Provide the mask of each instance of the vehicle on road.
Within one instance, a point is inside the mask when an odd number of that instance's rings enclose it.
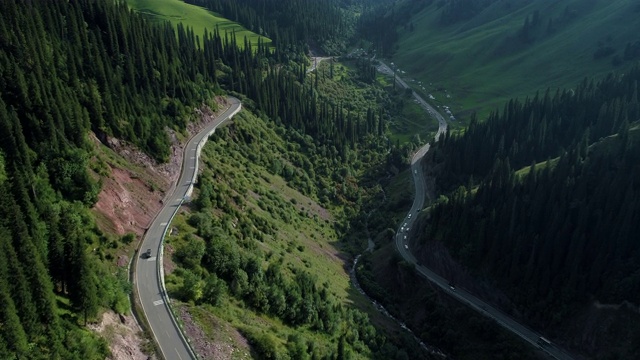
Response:
[[[148,259],[149,258],[151,257],[151,249],[147,249],[144,254],[144,257]]]
[[[408,245],[406,244],[404,245],[405,249],[408,249]]]
[[[539,337],[537,341],[537,344],[543,346],[550,346],[551,344],[551,342],[547,339],[543,337]]]

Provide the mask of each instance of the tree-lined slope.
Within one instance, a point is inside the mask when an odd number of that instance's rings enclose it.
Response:
[[[274,67],[274,54],[261,42],[256,46],[216,29],[206,32],[198,41],[192,28],[153,23],[133,12],[123,3],[99,0],[49,1],[6,1],[0,2],[0,185],[1,189],[0,232],[2,255],[0,270],[0,288],[5,306],[0,313],[3,329],[0,339],[0,358],[88,359],[105,358],[107,351],[105,343],[79,327],[97,316],[102,309],[111,308],[119,312],[127,311],[126,293],[130,288],[122,278],[116,276],[104,249],[118,246],[112,235],[99,231],[88,209],[94,204],[101,189],[100,176],[109,176],[95,149],[93,134],[107,145],[110,138],[116,138],[140,148],[160,162],[168,159],[170,146],[167,128],[181,133],[192,118],[192,109],[203,104],[215,106],[211,100],[222,88],[247,94],[246,102],[264,119],[271,117],[284,128],[294,130],[300,139],[317,138],[312,143],[319,157],[329,159],[307,174],[293,170],[286,162],[270,164],[302,190],[327,203],[337,202],[349,219],[355,212],[359,194],[351,169],[346,165],[334,182],[323,183],[320,178],[334,175],[336,164],[355,163],[357,147],[378,147],[381,158],[386,154],[387,144],[381,135],[385,128],[383,119],[375,104],[355,105],[342,101],[335,103],[316,94],[320,81],[305,81],[305,68],[284,60]]]
[[[188,3],[204,7],[242,24],[250,30],[273,40],[279,58],[285,58],[279,54],[294,55],[307,52],[310,46],[316,46],[331,54],[336,54],[345,49],[346,42],[352,31],[352,24],[346,16],[345,10],[338,0],[319,0],[313,1],[295,0],[185,0]]]
[[[640,278],[637,270],[640,263],[640,248],[637,241],[640,219],[638,204],[639,153],[637,123],[640,118],[638,90],[640,71],[636,68],[622,76],[612,76],[598,83],[584,82],[573,91],[509,102],[501,113],[495,113],[484,123],[473,122],[464,135],[442,139],[431,156],[430,162],[443,189],[452,189],[433,208],[430,219],[422,222],[423,241],[442,241],[454,256],[478,275],[487,274],[508,294],[518,310],[538,328],[557,329],[566,321],[575,319],[581,309],[593,300],[609,303],[633,302],[640,288]],[[602,344],[590,344],[588,349],[579,343],[573,345],[592,353],[630,355],[639,343],[631,328],[619,332],[620,341],[601,349]],[[514,171],[525,166],[532,164],[526,175],[516,176]],[[607,338],[604,330],[598,338]],[[545,163],[544,158],[556,159]]]
[[[210,33],[217,29],[223,34],[225,33],[234,34],[239,40],[247,37],[249,41],[253,46],[257,46],[259,41],[265,44],[269,44],[271,40],[246,29],[237,23],[226,18],[224,18],[204,8],[186,3],[181,0],[126,0],[127,4],[150,20],[156,21],[160,23],[168,21],[177,26],[179,23],[183,26],[193,28],[194,34],[201,38],[205,34],[205,30]]]
[[[0,348],[2,358],[41,358],[45,359],[104,358],[107,352],[105,344],[77,326],[95,317],[102,308],[111,308],[122,313],[128,309],[126,275],[113,276],[115,271],[96,259],[103,256],[113,234],[104,234],[97,227],[88,210],[96,201],[103,169],[88,136],[91,131],[104,141],[107,136],[114,136],[135,144],[157,159],[165,160],[170,152],[166,127],[182,129],[188,120],[186,106],[200,104],[211,96],[217,86],[213,54],[207,67],[203,63],[204,53],[196,50],[194,39],[183,27],[176,32],[168,25],[152,27],[125,6],[106,1],[0,1],[0,143],[2,202],[0,229],[3,257],[0,278],[3,300],[3,326]]]

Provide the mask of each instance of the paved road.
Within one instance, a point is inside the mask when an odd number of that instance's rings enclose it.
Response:
[[[140,303],[156,342],[164,358],[168,360],[186,360],[195,358],[188,344],[177,325],[171,313],[167,303],[168,299],[164,287],[164,274],[161,264],[163,239],[165,232],[184,197],[192,192],[192,183],[197,173],[198,163],[198,157],[202,146],[210,134],[214,132],[216,127],[239,111],[241,107],[240,101],[235,98],[228,98],[232,105],[221,115],[214,120],[204,129],[188,141],[184,151],[181,174],[172,194],[166,198],[165,204],[151,224],[144,237],[135,264],[135,283]],[[151,248],[151,256],[147,257],[144,253]]]
[[[430,144],[426,144],[412,157],[411,168],[415,186],[415,195],[414,202],[409,212],[402,222],[396,236],[396,246],[399,252],[404,259],[415,266],[417,272],[433,283],[446,291],[453,297],[484,315],[493,319],[501,325],[531,344],[541,349],[554,358],[564,360],[569,360],[573,358],[553,344],[538,345],[541,335],[517,322],[502,312],[479,299],[472,294],[460,288],[451,287],[448,280],[440,276],[424,266],[418,264],[409,247],[409,232],[416,218],[419,211],[423,208],[426,195],[426,182],[420,166],[420,161],[430,148]],[[443,116],[439,113],[417,94],[413,91],[413,96],[426,111],[439,122],[439,129],[434,140],[437,141],[439,137],[447,128],[447,124]],[[394,74],[385,64],[381,63],[379,71],[386,73]],[[409,86],[397,76],[395,81],[405,88]]]
[[[322,61],[331,59],[331,57],[313,57],[313,55],[310,59],[311,61],[311,65],[308,69],[307,67],[307,73],[309,73],[315,70],[316,68]]]
[[[437,141],[440,135],[446,131],[447,127],[447,123],[444,117],[434,108],[417,93],[414,91],[412,91],[412,95],[418,103],[429,115],[437,120],[439,124],[439,128],[434,140]],[[383,62],[380,60],[378,60],[379,64],[377,68],[378,71],[389,75],[394,75],[394,71],[390,68]],[[405,89],[409,89],[410,87],[403,79],[396,75],[395,80],[398,85]],[[414,161],[418,160],[427,152],[429,148],[429,144],[426,144],[416,155],[420,154],[419,157],[414,156]]]

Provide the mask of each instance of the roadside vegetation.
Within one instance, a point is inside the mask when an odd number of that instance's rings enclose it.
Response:
[[[415,355],[421,352],[417,343],[405,344],[399,339],[390,338],[385,329],[376,329],[369,316],[359,308],[373,313],[371,305],[350,285],[348,271],[352,258],[350,251],[356,251],[361,245],[348,243],[349,219],[358,211],[346,211],[345,207],[360,207],[358,198],[366,195],[368,189],[358,187],[358,173],[341,178],[340,172],[333,174],[334,179],[312,173],[329,159],[322,155],[322,147],[310,152],[316,145],[313,140],[243,110],[231,124],[218,130],[205,147],[203,154],[204,169],[199,178],[198,191],[188,210],[176,219],[175,234],[167,242],[174,249],[173,258],[178,267],[166,279],[170,294],[186,303],[206,309],[217,318],[235,327],[247,338],[259,358],[379,358],[384,359],[407,358],[410,348]],[[323,183],[337,190],[322,201],[317,195],[325,192],[317,186]],[[207,314],[195,311],[196,321],[203,322]],[[373,157],[368,165],[381,164],[383,157]],[[368,155],[385,153],[369,149]]]

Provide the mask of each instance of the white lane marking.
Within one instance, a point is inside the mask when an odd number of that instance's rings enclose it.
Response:
[[[154,256],[152,257],[150,257],[146,260],[149,261],[156,261],[156,258],[158,257]]]
[[[192,160],[196,158],[193,156],[189,158]]]
[[[153,302],[154,306],[158,306],[164,304],[164,302],[161,298],[160,300],[157,300]]]
[[[177,354],[179,359],[182,360],[182,358],[179,353],[177,349],[178,348],[174,348],[176,352],[176,354]]]
[[[164,226],[168,225],[167,224],[167,222],[163,222],[159,225]]]

